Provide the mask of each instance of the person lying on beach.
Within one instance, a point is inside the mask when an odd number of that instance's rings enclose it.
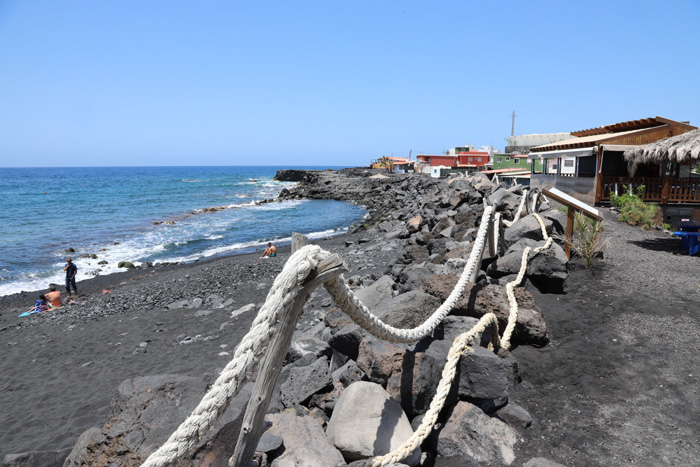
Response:
[[[276,247],[270,242],[268,242],[268,247],[260,258],[269,257],[276,257]]]
[[[52,307],[59,307],[62,305],[61,298],[61,292],[57,290],[54,284],[49,285],[50,292],[44,295]]]

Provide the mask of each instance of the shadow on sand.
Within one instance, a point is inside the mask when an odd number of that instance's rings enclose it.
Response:
[[[682,246],[682,242],[680,238],[672,237],[667,238],[652,238],[641,240],[630,240],[629,243],[648,250],[667,252],[676,255],[688,255],[687,251]]]

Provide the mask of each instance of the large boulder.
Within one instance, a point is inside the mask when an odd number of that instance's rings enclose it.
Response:
[[[358,358],[359,347],[362,340],[366,333],[358,324],[350,323],[340,329],[332,335],[328,343],[332,349],[354,360]]]
[[[515,459],[513,448],[517,440],[517,433],[505,423],[496,418],[492,418],[487,415],[476,406],[461,400],[451,411],[447,420],[436,438],[436,451],[439,456],[450,457],[466,453],[480,463],[498,465],[510,465]]]
[[[7,467],[62,467],[71,450],[72,449],[66,449],[59,451],[33,451],[16,454],[7,454],[2,461],[2,466]]]
[[[554,243],[550,249],[538,252],[531,256],[528,262],[527,273],[528,279],[537,287],[540,292],[547,293],[563,293],[566,279],[568,278],[567,259],[561,248]]]
[[[510,312],[510,307],[505,287],[497,285],[479,285],[467,284],[460,298],[453,307],[452,314],[480,318],[487,313],[492,312],[498,317],[500,333],[504,331]],[[511,340],[513,345],[524,345],[545,346],[549,341],[547,328],[544,318],[531,293],[521,287],[515,287],[514,292],[518,306],[518,313],[516,321],[516,327]],[[427,292],[442,300],[446,299],[452,291],[458,280],[458,276],[454,274],[436,275],[428,284]]]
[[[430,295],[420,290],[413,290],[384,301],[377,306],[375,313],[378,316],[386,323],[399,328],[412,328],[421,324],[434,313],[435,310],[441,305],[441,301]]]
[[[285,407],[291,407],[301,404],[309,399],[315,394],[327,388],[332,385],[332,377],[329,370],[327,357],[321,357],[308,366],[297,367],[291,369],[288,379],[282,385],[280,395],[280,400]]]
[[[391,397],[381,386],[368,382],[356,382],[345,390],[336,404],[335,409],[328,424],[326,434],[330,440],[341,452],[347,461],[357,460],[386,454],[396,449],[414,433],[409,421],[398,402]],[[419,447],[415,452],[402,462],[410,466],[419,465],[421,454]]]
[[[528,258],[526,273],[527,278],[543,293],[561,293],[564,289],[564,284],[568,276],[567,264],[568,260],[564,251],[558,244],[554,243],[547,249],[536,253],[534,249],[544,245],[545,241],[539,241],[527,238],[522,238],[509,247],[504,255],[491,263],[487,269],[487,274],[492,277],[499,278],[518,274],[521,268],[523,252],[527,246],[533,249]]]
[[[113,416],[102,429],[92,428],[83,433],[63,465],[69,467],[84,465],[108,465],[108,461],[118,455],[123,465],[140,465],[153,452],[165,442],[172,433],[197,405],[208,388],[212,378],[200,378],[177,375],[159,375],[155,376],[139,377],[127,380],[120,385],[112,404]],[[201,454],[209,450],[227,449],[221,446],[212,447],[216,439],[221,439],[218,432],[228,430],[237,431],[242,414],[252,391],[252,384],[246,384],[221,417],[193,451]],[[182,462],[192,465],[192,459],[187,459]]]
[[[369,286],[354,291],[355,296],[367,307],[372,311],[381,302],[393,296],[393,288],[395,285],[394,281],[390,276],[386,275],[381,277]]]
[[[565,212],[555,209],[547,211],[540,214],[545,219],[552,221],[553,225],[553,230],[559,234],[564,235],[566,231],[567,219],[567,215]]]
[[[509,244],[513,243],[522,238],[530,238],[536,240],[543,240],[542,229],[540,223],[534,215],[531,214],[521,218],[510,226],[505,229],[504,236],[505,241]],[[551,220],[544,218],[543,221],[547,234],[551,235],[553,224]]]
[[[299,466],[310,467],[333,467],[346,464],[341,454],[326,437],[320,424],[313,418],[309,416],[300,417],[289,413],[267,414],[265,420],[273,424],[266,433],[283,438],[284,448],[282,455],[272,460],[271,467]]]
[[[409,346],[405,344],[401,344],[391,343],[370,335],[363,338],[360,344],[357,361],[357,366],[366,374],[370,381],[386,386],[389,379],[395,376],[400,380],[404,369],[409,370],[412,366],[412,362],[406,357],[409,350]]]
[[[508,394],[508,380],[505,368],[499,357],[492,352],[480,346],[474,346],[471,350],[460,358],[458,392],[460,398],[491,399],[505,399]]]
[[[520,197],[514,193],[511,192],[505,189],[499,189],[492,193],[488,198],[489,204],[493,206],[496,211],[502,211],[506,210],[513,211],[519,206],[520,202]]]
[[[428,280],[435,274],[432,271],[424,262],[419,264],[409,265],[405,268],[404,268],[399,276],[399,291],[403,293],[417,289],[423,289]]]

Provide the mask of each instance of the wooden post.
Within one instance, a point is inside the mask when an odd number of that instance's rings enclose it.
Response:
[[[298,292],[295,299],[281,311],[278,327],[267,348],[250,401],[247,407],[234,453],[229,460],[229,467],[248,467],[252,461],[258,442],[264,431],[264,417],[266,413],[286,355],[289,348],[296,325],[303,311],[304,305],[313,291],[323,283],[335,278],[346,271],[345,267],[340,256],[333,255],[319,264],[302,285],[302,286],[293,290]]]
[[[571,250],[570,243],[573,238],[573,230],[575,211],[573,207],[569,206],[567,212],[566,240],[565,248],[565,252],[568,259],[572,258],[571,257]]]
[[[604,154],[604,150],[602,145],[598,145],[596,171],[596,181],[595,179],[596,189],[594,199],[594,204],[600,203],[602,196],[602,165]]]
[[[662,165],[663,174],[662,177],[661,204],[667,204],[670,193],[670,176],[667,172],[667,168]]]
[[[479,271],[481,267],[481,262],[483,255],[484,251],[491,241],[492,243],[492,234],[491,229],[493,226],[492,218],[493,220],[493,210],[490,217],[486,220],[488,226],[486,235],[487,237],[480,252],[479,251],[477,262],[473,271],[469,279],[469,282],[476,283],[476,279],[478,275]],[[484,204],[486,207],[486,202]]]
[[[308,237],[299,233],[293,232],[292,237],[292,247],[291,252],[292,254],[301,248],[308,245]]]

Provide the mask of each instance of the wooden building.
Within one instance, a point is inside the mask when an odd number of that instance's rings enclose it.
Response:
[[[621,192],[624,185],[645,185],[645,200],[654,201],[663,204],[681,202],[681,200],[670,196],[671,180],[678,178],[686,172],[657,164],[646,164],[638,166],[635,177],[630,177],[627,163],[622,155],[626,150],[688,132],[697,128],[687,123],[658,117],[630,121],[572,132],[573,138],[533,148],[528,156],[531,161],[539,159],[543,162],[541,171],[534,170],[537,164],[533,164],[530,186],[548,188],[554,187],[588,204],[595,204],[609,201],[610,193]]]

